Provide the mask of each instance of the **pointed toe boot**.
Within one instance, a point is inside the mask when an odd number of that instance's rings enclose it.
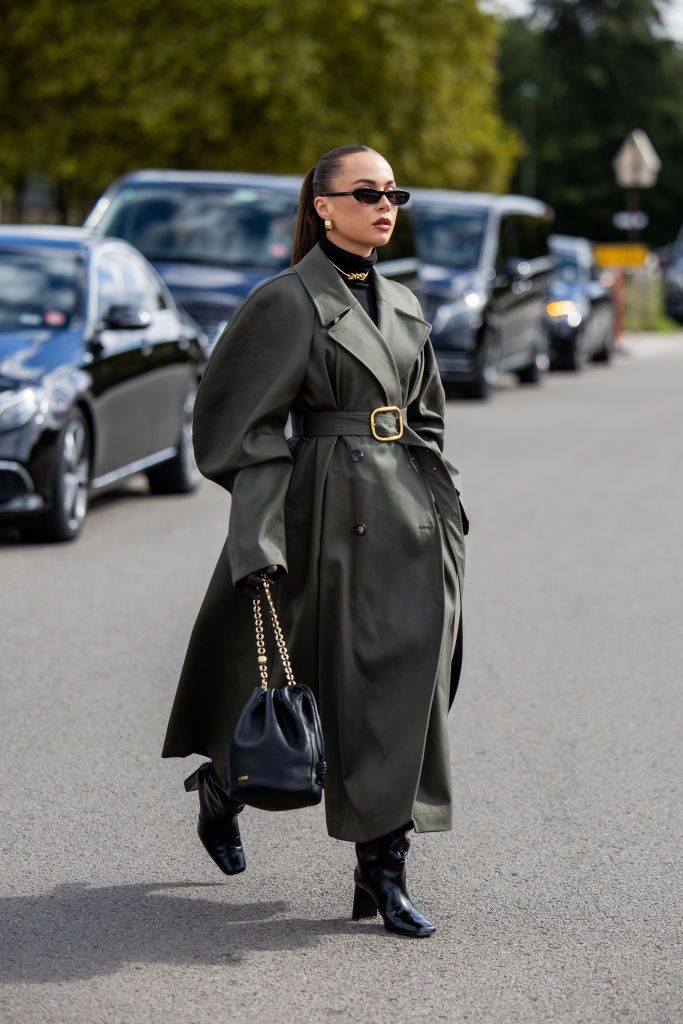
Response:
[[[228,876],[245,871],[246,863],[238,822],[238,815],[245,805],[230,799],[211,761],[204,763],[184,781],[186,791],[198,791],[200,808],[197,829],[198,836],[209,855],[220,869]]]
[[[352,918],[356,920],[374,917],[379,913],[387,930],[393,933],[412,938],[420,938],[432,935],[437,929],[413,905],[407,889],[405,860],[410,844],[406,833],[413,823],[368,842],[356,843],[357,863],[354,872],[355,885]]]

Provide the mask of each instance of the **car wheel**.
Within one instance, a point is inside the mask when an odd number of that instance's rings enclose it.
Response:
[[[516,372],[516,376],[521,384],[538,384],[541,380],[541,357],[535,345],[532,351],[532,358],[529,364]]]
[[[22,524],[21,533],[25,539],[41,541],[58,542],[74,540],[81,532],[87,514],[91,456],[91,442],[88,424],[82,412],[74,408],[60,434],[57,449],[57,458],[48,511]]]
[[[483,341],[479,368],[476,377],[466,385],[466,392],[469,397],[479,400],[486,400],[490,398],[491,392],[498,375],[497,364],[499,347],[494,334],[488,330]]]
[[[565,366],[569,371],[577,372],[581,370],[585,362],[584,355],[584,343],[581,335],[577,334],[574,339],[570,349],[567,353]]]
[[[175,494],[190,493],[196,490],[201,480],[201,475],[195,461],[192,438],[192,422],[196,388],[193,388],[187,395],[184,403],[181,429],[176,454],[173,458],[148,469],[146,473],[151,491],[156,494]]]
[[[606,332],[604,340],[601,346],[593,353],[592,360],[597,363],[606,363],[610,362],[613,354],[613,329],[611,324],[609,330]]]

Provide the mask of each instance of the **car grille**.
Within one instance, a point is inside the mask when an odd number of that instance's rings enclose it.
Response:
[[[207,335],[210,341],[214,341],[218,334],[234,313],[234,307],[192,303],[194,304],[184,304],[185,309]]]
[[[6,502],[26,494],[27,490],[26,484],[20,475],[10,470],[0,469],[0,503]]]

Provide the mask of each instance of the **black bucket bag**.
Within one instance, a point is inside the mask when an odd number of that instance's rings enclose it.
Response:
[[[229,752],[228,792],[232,799],[263,810],[280,811],[315,805],[321,802],[326,768],[321,724],[314,695],[308,686],[295,681],[284,637],[275,608],[267,574],[262,574],[263,591],[268,605],[276,642],[286,681],[283,687],[269,688],[263,617],[260,596],[255,596],[253,600],[258,666],[262,682],[246,701],[234,730]]]

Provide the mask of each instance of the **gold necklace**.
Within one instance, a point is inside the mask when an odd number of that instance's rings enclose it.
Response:
[[[328,256],[328,259],[332,266],[345,276],[349,280],[353,281],[356,280],[361,281],[365,281],[369,275],[370,271],[364,272],[358,272],[348,273],[344,271],[331,261]]]

